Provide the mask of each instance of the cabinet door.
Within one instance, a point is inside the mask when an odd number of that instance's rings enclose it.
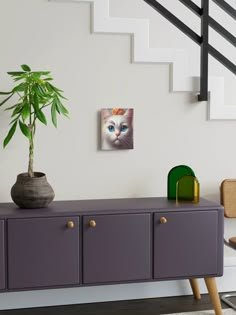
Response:
[[[8,240],[9,244],[8,251],[8,255],[9,289],[44,287],[79,284],[79,217],[57,217],[53,218],[40,218],[18,219],[12,219],[8,220]],[[68,227],[67,224],[69,221],[73,221],[74,225]]]
[[[5,289],[5,237],[4,220],[0,220],[0,290],[3,289]]]
[[[151,219],[150,214],[122,214],[120,215],[105,215],[85,216],[83,224],[83,283],[101,283],[148,279],[152,278],[151,277]],[[91,226],[91,221],[96,223]]]
[[[156,213],[154,221],[154,277],[157,279],[161,279],[194,277],[210,275],[217,275],[218,251],[217,247],[218,241],[218,211],[199,211],[201,210],[193,212],[170,212]],[[160,222],[162,217],[166,218],[167,221],[163,223]]]

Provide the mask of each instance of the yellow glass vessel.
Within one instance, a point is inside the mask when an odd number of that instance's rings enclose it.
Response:
[[[181,177],[180,178],[176,184],[176,202],[181,202],[185,201],[189,202],[198,203],[199,201],[199,196],[200,186],[198,181],[196,177],[191,175],[185,175]]]

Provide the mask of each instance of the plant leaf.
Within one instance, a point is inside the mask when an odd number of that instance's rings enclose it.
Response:
[[[5,99],[5,100],[0,103],[0,107],[1,106],[9,100],[13,95],[13,93],[9,96]]]
[[[48,83],[52,89],[56,92],[63,92],[63,90],[61,90],[56,87],[50,83],[48,81]]]
[[[50,83],[49,82],[45,82],[45,85],[47,89],[50,93],[53,92],[55,91],[53,90]]]
[[[51,90],[52,92],[53,90],[55,94],[61,98],[66,99],[66,97],[65,97],[60,93],[63,93],[63,91],[57,88],[50,83],[48,82],[46,82],[47,89],[50,91]]]
[[[20,113],[20,115],[23,108],[23,103],[19,103],[18,106],[16,106],[12,113],[11,117],[13,117],[18,114]]]
[[[0,92],[0,95],[8,95],[12,93],[12,91],[8,92]]]
[[[61,113],[58,103],[56,101],[56,109],[58,114],[62,114]]]
[[[68,117],[69,113],[69,112],[66,108],[61,102],[58,98],[57,104],[58,110],[59,108],[60,113],[64,114],[63,115]]]
[[[35,84],[35,85],[37,92],[36,92],[38,95],[43,97],[47,96],[47,92],[44,90],[43,86],[39,84]]]
[[[20,113],[18,116],[13,119],[10,123],[10,126],[12,124],[19,119],[20,115]]]
[[[49,75],[50,73],[50,71],[35,71],[31,73],[41,76],[42,75]]]
[[[20,128],[23,134],[29,139],[31,139],[31,134],[29,129],[26,124],[22,122],[19,120],[19,122]]]
[[[43,112],[39,109],[36,111],[35,110],[35,114],[38,119],[44,124],[47,125],[47,121],[45,116]]]
[[[21,104],[23,103],[18,103],[9,107],[5,108],[5,111],[7,111],[12,109],[16,107]]]
[[[28,84],[26,83],[20,83],[20,84],[14,87],[12,91],[13,93],[17,92],[21,92],[25,91],[25,87],[26,88]]]
[[[6,73],[12,76],[20,76],[25,75],[25,72],[8,72]]]
[[[3,147],[5,148],[12,138],[16,130],[17,122],[16,120],[15,122],[10,129],[5,139],[4,138]]]
[[[24,103],[24,105],[21,112],[21,115],[24,121],[29,117],[30,113],[30,108],[28,103]]]
[[[54,126],[57,127],[57,119],[56,108],[56,104],[57,103],[53,102],[51,108],[51,115],[52,121]]]
[[[31,69],[28,65],[24,64],[22,65],[21,66],[21,67],[24,71],[29,72],[31,71]]]
[[[33,102],[34,100],[33,105],[35,112],[39,110],[39,101],[38,96],[35,92],[34,94],[33,98]]]
[[[21,75],[23,76],[14,77],[13,81],[14,79],[14,83],[15,82],[22,80],[25,80],[26,78],[26,76]]]

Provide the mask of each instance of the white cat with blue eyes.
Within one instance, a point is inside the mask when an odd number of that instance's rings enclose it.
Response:
[[[133,149],[133,109],[114,108],[112,109],[102,109],[102,149],[105,150]]]

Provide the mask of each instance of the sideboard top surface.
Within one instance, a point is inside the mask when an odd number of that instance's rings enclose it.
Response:
[[[223,208],[218,204],[201,198],[199,203],[189,203],[183,202],[178,204],[173,200],[169,200],[165,197],[149,197],[145,198],[137,198],[115,199],[105,199],[83,200],[74,200],[54,201],[47,208],[35,209],[20,209],[13,203],[0,203],[0,218],[5,219],[3,218],[21,217],[25,218],[30,217],[43,217],[60,216],[87,215],[104,214],[108,213],[112,214],[130,212],[128,213],[155,212],[159,212],[168,210],[175,211],[187,211],[219,209]]]

